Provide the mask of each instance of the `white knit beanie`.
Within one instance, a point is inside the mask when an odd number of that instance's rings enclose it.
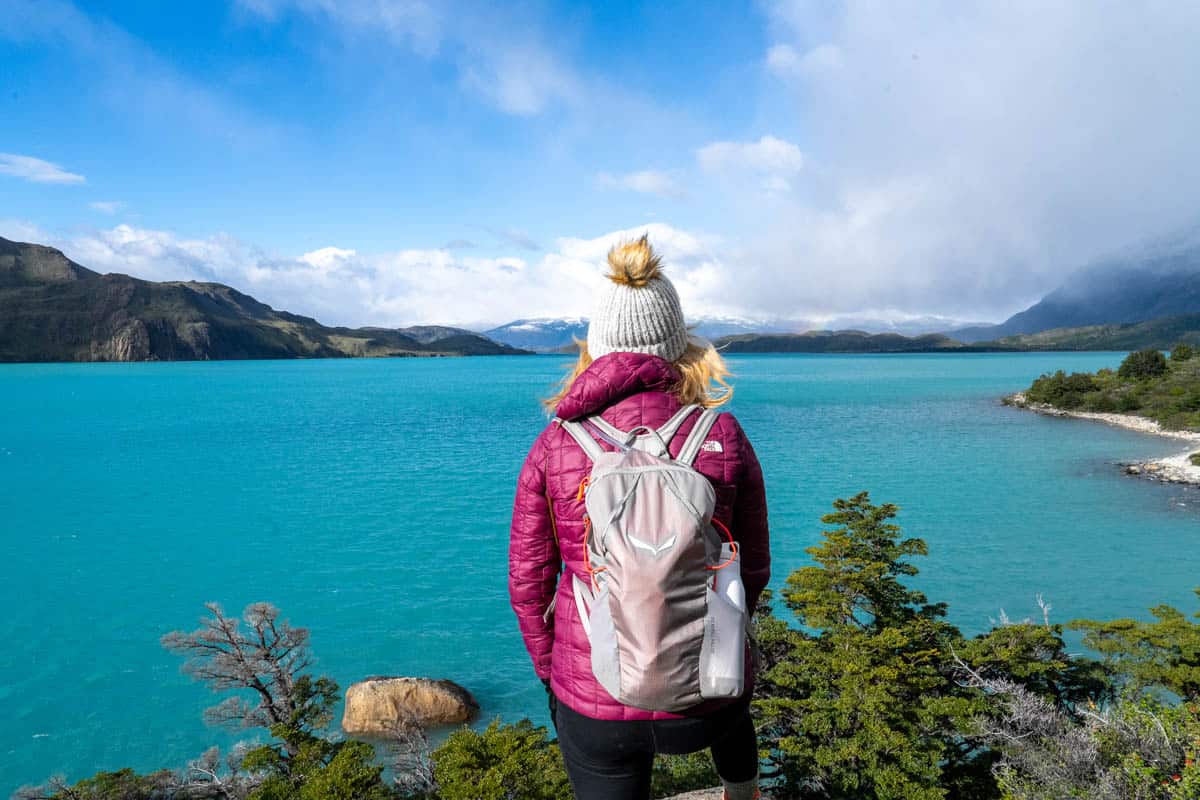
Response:
[[[588,353],[593,359],[615,352],[626,352],[652,354],[673,362],[685,353],[689,336],[685,325],[679,298],[673,285],[660,271],[661,259],[650,246],[647,236],[643,235],[640,239],[612,247],[608,255],[610,285],[602,290],[590,319],[587,338]]]

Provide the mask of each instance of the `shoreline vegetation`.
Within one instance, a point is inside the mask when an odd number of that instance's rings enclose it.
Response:
[[[1051,606],[1038,596],[1038,618],[1014,621],[1001,614],[991,629],[972,637],[948,621],[948,606],[911,587],[928,549],[925,540],[907,536],[895,522],[898,506],[875,503],[866,492],[834,502],[818,543],[806,549],[812,563],[794,571],[781,583],[778,605],[765,595],[752,621],[761,657],[753,702],[765,796],[783,800],[1131,800],[1193,800],[1200,795],[1200,657],[1200,616],[1163,604],[1150,610],[1151,619],[1075,620],[1064,625],[1050,621]],[[198,630],[164,635],[163,647],[184,658],[184,671],[222,697],[205,718],[235,729],[258,729],[257,738],[224,754],[213,747],[188,764],[142,774],[123,768],[73,783],[63,776],[17,790],[17,800],[569,800],[571,794],[555,739],[527,719],[511,723],[494,720],[483,730],[461,727],[435,748],[422,727],[401,715],[386,742],[349,738],[329,729],[341,691],[331,677],[315,674],[308,630],[291,625],[272,604],[254,603],[235,619],[213,603]],[[719,784],[707,753],[657,758],[651,797],[666,798]],[[1068,652],[1066,630],[1081,633],[1088,655]]]
[[[1126,474],[1163,482],[1200,486],[1200,357],[1185,343],[1172,349],[1169,359],[1156,349],[1131,352],[1117,370],[1106,369],[1093,373],[1067,373],[1060,371],[1040,376],[1027,390],[1004,397],[1002,403],[1045,415],[1095,421],[1141,433],[1189,442],[1188,449],[1168,456],[1124,464]]]

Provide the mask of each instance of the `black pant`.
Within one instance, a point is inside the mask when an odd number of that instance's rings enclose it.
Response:
[[[716,770],[723,780],[733,783],[750,780],[758,774],[758,757],[756,736],[749,710],[749,700],[739,701],[708,716],[654,721],[614,721],[592,719],[552,699],[552,716],[569,779],[577,800],[647,800],[650,796],[651,773],[655,753],[684,754],[710,748]]]

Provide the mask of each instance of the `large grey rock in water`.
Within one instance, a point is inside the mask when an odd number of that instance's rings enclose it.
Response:
[[[478,715],[479,705],[469,691],[451,681],[422,678],[375,676],[353,684],[347,690],[342,726],[344,732],[352,734],[387,734],[393,731],[398,723],[415,722],[423,726],[466,723]]]

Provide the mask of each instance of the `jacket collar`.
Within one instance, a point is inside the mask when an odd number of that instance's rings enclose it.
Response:
[[[647,391],[668,391],[679,381],[679,373],[669,362],[657,356],[637,353],[615,352],[596,359],[577,377],[568,393],[556,408],[556,416],[570,420],[594,414],[613,403],[634,394]]]

